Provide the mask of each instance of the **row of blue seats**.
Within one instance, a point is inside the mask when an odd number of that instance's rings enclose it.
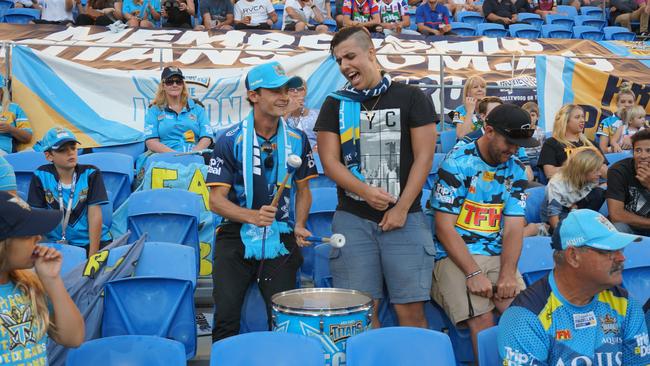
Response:
[[[534,25],[519,23],[510,25],[507,30],[503,25],[494,23],[482,23],[475,25],[469,23],[455,22],[451,22],[452,31],[461,36],[485,36],[493,38],[508,37],[533,39],[542,38],[575,39],[587,39],[596,41],[607,40],[615,40],[634,41],[636,36],[626,28],[617,26],[612,26],[600,28],[595,26],[587,25],[580,25],[569,28],[561,24],[545,24],[538,27]]]
[[[568,19],[576,19],[576,17],[584,16],[592,18],[607,20],[609,14],[607,9],[603,10],[602,8],[593,6],[581,6],[579,13],[575,7],[568,5],[558,5],[556,8],[556,14],[549,14],[552,19],[556,17],[562,17]],[[475,24],[484,22],[485,20],[481,13],[472,11],[461,11],[456,13],[455,18],[456,21],[465,22],[469,22]],[[530,13],[518,13],[517,15],[520,20],[523,18],[527,17],[535,19],[542,19],[538,14]]]

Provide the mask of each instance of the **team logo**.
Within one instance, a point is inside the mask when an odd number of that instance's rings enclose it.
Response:
[[[616,335],[619,333],[619,329],[617,320],[613,317],[608,314],[605,315],[605,316],[600,319],[601,327],[603,331],[604,334],[608,334],[610,333]]]
[[[598,222],[599,222],[605,226],[606,226],[608,230],[613,232],[617,230],[615,228],[612,223],[603,216],[602,215],[598,215],[597,218]]]
[[[281,65],[277,64],[276,64],[272,66],[275,72],[278,76],[286,76],[286,72],[284,70]]]
[[[33,323],[33,318],[31,310],[31,307],[25,306],[23,307],[15,306],[7,313],[0,313],[0,325],[10,334],[9,350],[12,350],[18,347],[27,347],[29,343],[36,343],[36,339],[34,337],[34,333],[32,329]]]
[[[561,330],[557,330],[555,336],[556,340],[569,340],[572,338],[571,333],[569,329],[565,329]]]
[[[484,204],[465,199],[456,222],[456,226],[460,227],[466,230],[471,231],[487,233],[499,233],[502,215],[503,204]]]
[[[332,340],[335,343],[353,336],[362,332],[363,332],[363,321],[359,320],[349,324],[336,324],[330,325],[329,330],[329,336]]]
[[[485,171],[483,174],[482,179],[487,182],[490,182],[494,180],[495,174],[494,172]]]
[[[50,190],[46,190],[45,193],[45,199],[48,204],[52,204],[54,202],[54,198],[53,194]]]
[[[504,184],[506,190],[509,194],[512,191],[513,183],[511,178],[506,178]]]

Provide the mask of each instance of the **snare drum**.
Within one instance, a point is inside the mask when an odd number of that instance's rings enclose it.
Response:
[[[287,291],[276,294],[272,297],[273,331],[296,333],[317,338],[322,345],[327,366],[345,366],[345,356],[346,342],[348,338],[364,331],[370,326],[372,313],[372,299],[360,291],[334,288],[307,288]]]

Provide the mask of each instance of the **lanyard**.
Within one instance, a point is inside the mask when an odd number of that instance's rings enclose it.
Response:
[[[73,173],[69,197],[67,205],[67,209],[64,208],[63,201],[62,185],[60,181],[59,181],[57,186],[58,194],[59,208],[62,213],[64,213],[61,224],[62,237],[59,242],[63,243],[67,243],[66,236],[66,231],[69,221],[71,215],[74,193],[76,186],[77,175],[76,171]]]

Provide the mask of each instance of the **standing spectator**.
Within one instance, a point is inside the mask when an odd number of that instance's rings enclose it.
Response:
[[[88,25],[108,26],[115,21],[113,17],[114,11],[114,0],[91,0],[86,2],[86,6],[82,6],[82,12],[77,17],[75,24],[79,26]]]
[[[0,76],[0,155],[9,154],[16,150],[15,143],[20,143],[24,144],[30,142],[32,137],[32,130],[28,118],[20,106],[16,103],[11,102],[6,80],[1,74]]]
[[[234,23],[234,6],[230,0],[202,0],[200,3],[200,12],[202,15],[204,29],[216,29],[231,30]]]
[[[482,126],[482,120],[478,118],[476,111],[479,104],[486,95],[486,90],[487,82],[481,76],[475,75],[466,79],[463,89],[463,95],[462,104],[455,109],[452,121],[456,130],[456,135],[459,140],[469,133],[478,129]],[[503,104],[499,97],[495,100],[486,101],[489,103],[496,103]]]
[[[166,0],[162,3],[161,12],[161,16],[164,21],[162,26],[165,28],[184,28],[188,29],[192,28],[192,17],[195,13],[194,1],[180,0]]]
[[[124,0],[118,4],[118,2],[115,3],[116,14],[121,14],[124,20],[129,27],[153,28],[157,22],[161,19],[161,7],[160,0]]]
[[[606,194],[610,218],[619,231],[641,235],[650,236],[650,129],[645,129],[632,136],[633,157],[621,160],[614,164],[608,171],[608,186]]]
[[[644,108],[639,105],[635,105],[627,108],[621,113],[622,126],[617,129],[612,140],[612,152],[619,152],[625,150],[631,150],[632,146],[631,141],[632,136],[641,130],[646,128],[646,118],[645,120],[646,113]]]
[[[527,181],[524,167],[514,155],[520,146],[529,147],[536,145],[528,114],[519,107],[511,104],[505,104],[497,107],[488,114],[484,127],[485,133],[478,140],[451,151],[440,167],[431,200],[435,218],[435,229],[437,249],[436,264],[433,275],[432,298],[441,305],[453,323],[469,326],[475,355],[477,348],[476,336],[479,332],[494,325],[494,309],[502,313],[518,293],[526,287],[516,267],[521,251],[525,221],[524,217]]]
[[[328,32],[328,27],[322,24],[324,17],[319,8],[314,4],[312,0],[286,0],[284,9],[282,30],[289,31],[293,31],[314,30],[319,33],[324,33]],[[319,23],[317,24],[312,24],[312,22]]]
[[[525,149],[527,155],[530,161],[531,166],[536,167],[543,144],[545,140],[545,133],[543,129],[539,126],[539,110],[537,104],[534,102],[527,102],[521,108],[528,112],[531,118],[531,128],[535,128],[535,133],[533,137],[539,141],[539,146],[534,147]]]
[[[278,19],[273,6],[269,0],[240,0],[235,3],[234,10],[235,29],[271,29]]]
[[[410,16],[408,6],[406,0],[381,0],[379,4],[380,11],[381,25],[383,27],[385,35],[402,34],[411,34],[418,35],[418,32],[408,29],[410,25]]]
[[[621,85],[617,94],[616,111],[611,116],[606,118],[601,121],[598,127],[597,134],[600,150],[606,153],[611,152],[610,140],[616,132],[617,128],[621,126],[622,122],[620,119],[620,115],[624,109],[628,108],[634,105],[636,100],[636,96],[632,89],[631,83],[627,82],[623,82]]]
[[[639,29],[641,34],[648,34],[648,25],[650,10],[650,1],[642,0],[612,0],[610,4],[611,5],[610,12],[611,10],[610,19],[613,19],[613,24],[620,24],[632,32],[631,22],[638,21],[640,22]]]
[[[483,12],[485,19],[489,22],[502,24],[507,27],[509,25],[517,22],[517,10],[513,1],[511,0],[485,0],[483,4]]]
[[[426,36],[433,35],[447,35],[452,34],[450,22],[451,15],[446,7],[438,2],[440,0],[428,0],[422,3],[416,10],[416,21],[418,30],[421,34]]]
[[[305,98],[307,94],[307,86],[305,80],[299,77],[300,83],[288,89],[289,97],[289,104],[285,115],[285,119],[290,126],[298,129],[304,132],[308,138],[313,151],[316,151],[317,142],[314,127],[320,111],[316,109],[310,109],[305,106]]]
[[[371,32],[382,32],[381,21],[378,3],[374,0],[344,0],[342,6],[343,26],[363,26]]]

